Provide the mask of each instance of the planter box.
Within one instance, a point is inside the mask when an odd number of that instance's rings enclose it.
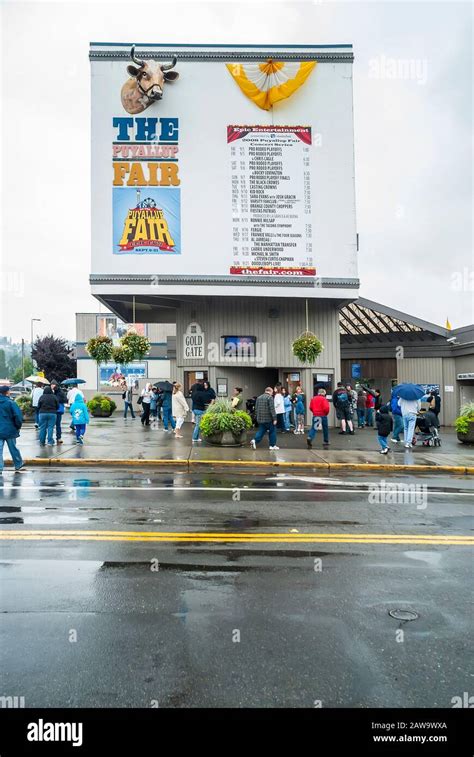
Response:
[[[474,428],[470,428],[467,434],[461,434],[458,430],[457,436],[460,442],[462,442],[465,444],[474,444]]]
[[[469,429],[467,433],[463,434],[464,433],[457,432],[457,437],[460,442],[474,444],[474,423],[471,422],[469,425]]]
[[[102,411],[98,410],[98,411],[91,412],[92,417],[102,418],[106,418],[110,417],[113,413],[115,411]]]
[[[205,440],[211,444],[218,446],[231,447],[238,447],[242,446],[245,442],[246,438],[246,430],[237,436],[228,431],[215,434],[210,437],[205,437]]]

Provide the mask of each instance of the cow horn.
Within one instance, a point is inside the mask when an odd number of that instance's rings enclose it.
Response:
[[[171,69],[175,67],[177,62],[177,57],[175,56],[173,56],[172,63],[170,64],[163,64],[161,65],[161,69],[162,71],[166,71]]]
[[[145,61],[139,60],[136,58],[135,57],[134,53],[135,49],[135,45],[133,45],[131,49],[131,51],[130,55],[131,59],[137,66],[141,67],[145,65]]]

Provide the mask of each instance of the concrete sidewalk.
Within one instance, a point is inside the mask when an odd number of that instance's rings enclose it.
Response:
[[[441,429],[442,444],[440,448],[418,446],[406,451],[402,444],[391,444],[391,452],[386,456],[380,456],[375,429],[356,430],[355,436],[339,435],[339,429],[330,429],[330,446],[328,450],[322,450],[322,435],[318,432],[311,451],[306,447],[306,435],[278,434],[279,451],[269,451],[267,438],[254,452],[250,447],[221,447],[203,443],[191,444],[193,425],[187,422],[182,429],[183,439],[176,439],[173,434],[164,432],[163,428],[142,427],[139,418],[125,420],[117,413],[110,418],[92,419],[87,429],[84,446],[76,445],[74,436],[69,432],[67,415],[63,423],[63,445],[40,447],[37,433],[32,423],[25,423],[18,441],[19,447],[27,465],[73,466],[152,465],[186,470],[208,468],[254,468],[271,467],[325,470],[391,470],[417,472],[433,472],[474,473],[474,446],[458,443],[454,428]],[[248,440],[254,435],[250,431]]]

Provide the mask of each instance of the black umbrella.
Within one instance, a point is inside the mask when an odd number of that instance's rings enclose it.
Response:
[[[152,385],[154,386],[161,390],[165,392],[172,392],[173,390],[173,384],[168,381],[159,381]]]

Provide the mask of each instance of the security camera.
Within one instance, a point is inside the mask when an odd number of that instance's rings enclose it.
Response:
[[[452,336],[454,337],[447,338],[447,342],[451,343],[455,343],[457,341],[457,337],[456,336]]]

